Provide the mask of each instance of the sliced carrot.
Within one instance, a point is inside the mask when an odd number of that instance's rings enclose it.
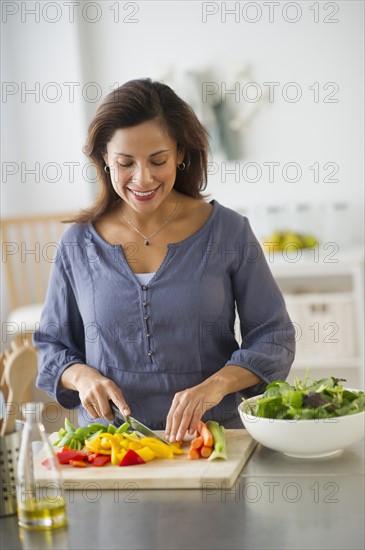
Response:
[[[203,458],[208,458],[211,454],[213,450],[213,447],[211,446],[207,446],[203,445],[200,450],[200,453]]]
[[[190,445],[190,449],[198,449],[203,446],[204,442],[203,436],[197,436],[195,439],[191,440]]]
[[[197,431],[203,438],[205,447],[206,446],[213,446],[214,441],[213,440],[213,436],[209,429],[206,425],[201,419],[198,424]]]
[[[200,459],[200,455],[199,450],[195,449],[190,449],[188,453],[188,459],[193,460]]]

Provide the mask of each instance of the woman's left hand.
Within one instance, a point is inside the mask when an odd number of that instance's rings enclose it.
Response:
[[[222,384],[217,380],[211,378],[198,385],[176,393],[173,399],[166,421],[165,437],[169,442],[177,441],[181,441],[184,437],[187,431],[192,435],[197,428],[198,423],[206,411],[219,404],[225,395],[222,391]]]
[[[167,417],[165,433],[165,438],[170,442],[182,440],[189,429],[190,436],[196,431],[198,423],[201,419],[206,411],[219,404],[226,395],[230,394],[255,385],[262,381],[257,375],[241,366],[229,364],[225,366],[214,374],[198,385],[176,393],[174,397]]]

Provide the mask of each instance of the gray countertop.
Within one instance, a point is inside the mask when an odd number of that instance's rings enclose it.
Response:
[[[66,498],[69,522],[68,528],[56,530],[50,533],[19,531],[16,516],[0,519],[2,549],[135,549],[250,549],[332,549],[364,549],[364,439],[335,457],[305,461],[288,457],[258,445],[232,489],[209,484],[203,490],[138,490],[137,484],[131,484],[130,490],[113,490],[98,492],[94,490],[66,492]]]

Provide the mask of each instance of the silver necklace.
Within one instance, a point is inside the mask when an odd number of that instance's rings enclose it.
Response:
[[[166,225],[171,221],[175,214],[177,209],[179,196],[177,194],[177,198],[174,209],[172,213],[163,223],[159,228],[152,233],[149,237],[142,233],[126,216],[122,215],[122,217],[133,230],[135,231],[144,238],[144,243],[145,247],[150,245],[150,240]]]

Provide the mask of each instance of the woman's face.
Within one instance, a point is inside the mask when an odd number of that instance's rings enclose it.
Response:
[[[108,143],[104,157],[105,162],[110,168],[110,174],[111,182],[116,192],[136,213],[145,214],[154,212],[166,199],[173,188],[176,176],[177,165],[183,161],[183,152],[178,152],[176,141],[169,136],[164,128],[155,121],[151,120],[129,128],[118,129]]]

